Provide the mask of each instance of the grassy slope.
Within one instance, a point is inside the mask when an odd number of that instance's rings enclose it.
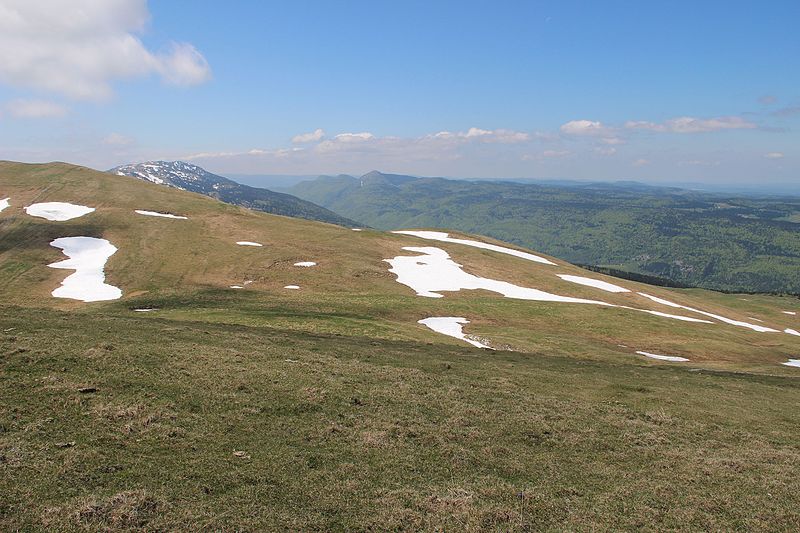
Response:
[[[457,346],[303,333],[280,329],[134,317],[112,313],[91,314],[77,329],[74,314],[5,307],[1,317],[2,381],[0,529],[46,527],[52,530],[130,526],[171,529],[435,529],[547,529],[795,529],[800,526],[798,510],[797,379],[689,371],[680,367],[584,362],[550,353],[489,352]],[[96,393],[81,394],[79,387],[96,387]]]
[[[669,311],[633,295],[613,295],[563,282],[554,273],[587,273],[563,263],[551,268],[472,248],[252,213],[196,195],[63,165],[31,166],[0,164],[0,195],[10,195],[12,207],[0,214],[0,397],[0,528],[96,529],[106,527],[258,529],[478,528],[798,528],[797,372],[777,364],[800,353],[800,343],[786,334],[760,334],[726,325],[687,324],[623,310],[508,300],[486,292],[463,292],[435,300],[417,297],[396,282],[381,259],[402,253],[401,246],[442,246],[471,272],[567,294]],[[108,280],[126,291],[124,300],[89,305],[50,298],[49,293],[66,274],[43,266],[61,256],[47,241],[66,234],[104,236],[121,249],[108,263]],[[754,316],[775,327],[796,327],[798,319],[779,312],[797,308],[797,300],[647,288],[647,292],[736,318]],[[417,325],[416,320],[432,314],[465,316],[474,322],[466,329],[518,352],[476,350]],[[99,211],[68,223],[49,223],[20,214],[19,206],[40,200],[84,202]],[[632,355],[633,348],[691,357],[691,366],[666,365]],[[187,214],[189,221],[162,220],[131,214],[134,207]],[[238,248],[236,239],[264,242],[265,248]],[[319,261],[313,270],[290,266],[298,259]],[[247,279],[255,280],[244,292],[224,288]],[[159,306],[160,311],[142,315],[129,310],[139,306]],[[287,282],[302,285],[301,291],[282,291]],[[725,368],[772,374],[732,374]],[[80,394],[85,385],[98,388],[96,393]]]
[[[377,228],[385,229],[422,226],[448,228],[480,233],[542,251],[577,263],[601,265],[663,277],[694,286],[726,290],[800,293],[800,242],[797,225],[790,222],[792,216],[800,211],[800,201],[791,198],[766,200],[731,197],[670,189],[574,188],[512,183],[476,182],[425,178],[395,185],[379,178],[360,181],[352,178],[338,177],[304,182],[287,189],[291,193]]]

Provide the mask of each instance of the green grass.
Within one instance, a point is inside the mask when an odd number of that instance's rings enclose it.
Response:
[[[534,353],[492,352],[447,344],[381,340],[369,337],[315,334],[292,330],[133,316],[129,313],[87,313],[78,321],[73,313],[6,306],[0,310],[0,394],[4,399],[0,413],[0,529],[96,530],[105,528],[242,530],[487,529],[645,529],[788,530],[800,526],[796,498],[800,485],[800,447],[796,441],[798,379],[714,372],[694,372],[687,368],[575,360],[546,351]]]
[[[514,300],[484,291],[461,291],[439,299],[421,298],[395,280],[383,259],[404,253],[402,246],[440,245],[471,273],[566,295],[670,312],[635,294],[638,290],[735,319],[754,317],[775,328],[797,327],[797,319],[780,312],[799,308],[797,298],[721,294],[703,290],[668,290],[590,273],[561,261],[551,267],[477,249],[250,212],[193,194],[71,166],[0,164],[0,189],[12,199],[0,222],[0,530],[92,531],[113,529],[254,531],[267,530],[590,530],[624,529],[789,530],[798,529],[798,370],[779,364],[800,355],[800,338],[780,333],[762,334],[724,324],[688,324],[625,309]],[[123,288],[122,300],[93,304],[51,298],[50,292],[67,274],[45,266],[63,256],[48,244],[53,237],[90,234],[108,239],[120,249],[107,263],[107,281]],[[97,206],[95,213],[62,224],[25,216],[20,206],[49,199]],[[466,316],[466,332],[487,339],[498,351],[475,349],[416,324],[426,316]],[[587,275],[629,287],[633,293],[609,294],[560,280],[555,273]],[[687,356],[691,363],[669,364],[642,358],[635,350]],[[174,221],[132,215],[139,208],[187,214],[190,220]],[[237,239],[263,242],[264,248],[239,248]],[[319,261],[314,269],[292,267],[299,260]],[[229,290],[228,285],[254,280],[245,290]],[[149,314],[132,311],[138,307],[158,308]],[[301,285],[299,292],[282,289],[290,283]]]

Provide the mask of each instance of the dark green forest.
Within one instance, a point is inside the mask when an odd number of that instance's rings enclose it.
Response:
[[[481,234],[537,250],[576,263],[662,278],[674,284],[740,292],[770,292],[800,294],[800,198],[728,196],[674,188],[652,187],[631,183],[561,186],[495,181],[470,181],[390,175],[373,172],[359,178],[348,176],[322,177],[290,187],[287,192],[325,207],[341,215],[380,229],[417,228],[445,228]]]

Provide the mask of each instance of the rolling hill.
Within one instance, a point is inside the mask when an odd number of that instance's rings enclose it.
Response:
[[[667,279],[675,284],[729,291],[800,294],[800,200],[796,198],[761,198],[704,193],[674,188],[651,187],[633,183],[552,185],[490,181],[467,181],[392,175],[372,172],[359,178],[344,175],[320,178],[288,187],[285,191],[377,228],[436,227],[479,233],[541,251],[575,263],[604,267],[609,271],[628,272]]]
[[[325,222],[351,227],[361,225],[312,203],[287,194],[240,184],[224,177],[213,174],[198,166],[180,161],[151,161],[142,163],[119,166],[109,170],[110,173],[134,177],[147,181],[209,196],[225,202],[269,213]]]
[[[253,211],[199,194],[62,163],[40,165],[0,162],[0,230],[0,389],[5,402],[0,414],[0,528],[7,529],[93,530],[98,529],[461,529],[790,529],[800,521],[796,503],[800,453],[796,439],[800,343],[798,298],[666,289],[586,271],[563,260],[481,236],[413,228],[397,233],[341,226]]]

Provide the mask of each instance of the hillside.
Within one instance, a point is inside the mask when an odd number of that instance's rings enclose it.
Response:
[[[332,530],[405,529],[792,529],[800,523],[795,497],[800,487],[800,450],[796,441],[800,300],[791,297],[727,295],[699,289],[665,289],[588,272],[558,258],[475,235],[412,230],[402,233],[362,230],[253,211],[195,193],[66,164],[34,165],[0,162],[0,208],[0,414],[0,529],[99,530],[103,529]]]
[[[604,267],[669,279],[679,284],[729,291],[800,293],[800,199],[736,197],[674,189],[615,184],[563,186],[522,183],[448,180],[386,175],[374,171],[358,179],[350,176],[324,177],[292,186],[285,191],[377,228],[438,227],[478,233],[531,248],[577,263]]]
[[[312,203],[287,194],[240,184],[224,177],[213,174],[200,167],[180,161],[152,161],[143,163],[118,166],[108,171],[113,174],[130,176],[154,183],[206,195],[224,202],[264,212],[325,222],[351,227],[359,226],[359,224]]]

